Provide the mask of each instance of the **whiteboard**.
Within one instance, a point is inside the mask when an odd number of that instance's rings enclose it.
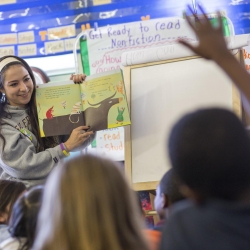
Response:
[[[212,107],[223,107],[231,110],[236,109],[240,112],[240,102],[238,96],[236,99],[232,85],[231,80],[221,71],[217,65],[212,62],[197,57],[192,59],[185,59],[166,62],[157,64],[133,67],[125,67],[124,71],[125,81],[129,89],[130,101],[131,123],[126,150],[130,152],[126,154],[125,163],[131,164],[131,180],[133,184],[147,183],[151,182],[155,185],[161,178],[166,171],[171,167],[167,152],[167,139],[174,123],[187,112],[193,111],[199,108]],[[142,184],[139,189],[144,189]]]

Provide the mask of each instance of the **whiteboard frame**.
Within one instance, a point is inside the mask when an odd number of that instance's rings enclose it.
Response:
[[[159,181],[140,182],[136,183],[132,183],[132,143],[131,130],[130,126],[126,126],[125,129],[125,173],[133,189],[137,191],[148,190],[156,190]],[[197,56],[193,56],[191,57],[186,57],[157,62],[141,64],[129,66],[124,67],[123,72],[124,80],[129,108],[129,111],[131,108],[131,73],[132,69],[140,68],[145,67],[157,65],[170,63],[182,61],[196,59],[201,57]],[[232,109],[238,116],[238,117],[242,118],[242,108],[241,104],[240,93],[233,83],[232,86]],[[240,62],[240,63],[244,64],[244,61],[242,61],[242,52],[240,49],[235,56]]]

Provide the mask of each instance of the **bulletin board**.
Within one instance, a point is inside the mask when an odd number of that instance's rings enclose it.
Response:
[[[212,107],[222,107],[232,110],[241,116],[241,103],[239,94],[228,77],[215,63],[195,56],[165,61],[129,66],[124,68],[124,76],[131,117],[131,126],[125,127],[125,171],[135,190],[155,190],[159,181],[165,172],[171,167],[166,146],[169,134],[173,125],[181,116],[190,111],[193,111],[199,108]]]

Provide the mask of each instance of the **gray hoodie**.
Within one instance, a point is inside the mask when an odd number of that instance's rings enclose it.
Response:
[[[45,150],[45,151],[37,153],[36,151],[37,139],[32,132],[32,130],[29,117],[27,113],[27,109],[6,105],[5,109],[8,114],[7,117],[2,119],[2,128],[1,132],[5,139],[4,154],[2,150],[4,141],[0,140],[0,179],[5,179],[21,181],[27,186],[30,186],[44,183],[47,176],[59,161],[65,157],[59,145]],[[87,141],[85,141],[84,146],[89,145],[91,138]]]

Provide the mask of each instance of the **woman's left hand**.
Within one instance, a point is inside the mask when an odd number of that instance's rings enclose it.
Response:
[[[76,83],[81,83],[85,80],[86,76],[85,74],[72,74],[70,78],[70,80],[73,80],[75,84]]]

